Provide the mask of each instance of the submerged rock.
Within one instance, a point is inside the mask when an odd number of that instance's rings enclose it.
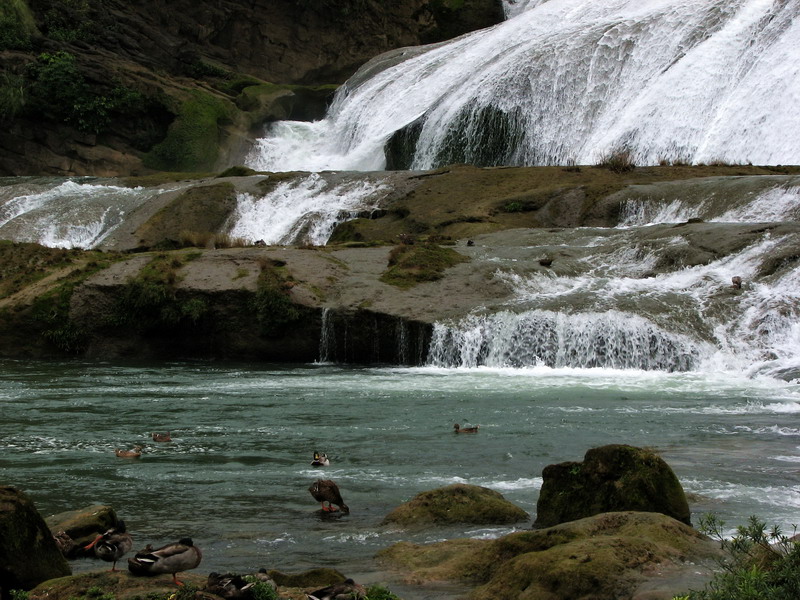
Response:
[[[31,500],[22,491],[10,486],[1,486],[0,491],[0,588],[4,600],[9,597],[9,591],[16,589],[29,590],[38,584],[49,579],[69,575],[71,571],[66,561],[59,550],[53,536]]]
[[[618,600],[646,597],[650,600],[667,600],[692,588],[701,587],[711,576],[714,559],[721,554],[717,544],[688,526],[662,514],[639,512],[617,512],[598,515],[544,529],[513,533],[495,540],[460,539],[424,545],[401,542],[379,553],[378,559],[401,573],[406,581],[419,584],[435,581],[458,581],[476,586],[467,597],[471,600],[516,600],[523,598]]]
[[[385,517],[384,522],[402,525],[452,524],[456,523],[479,524],[510,524],[528,519],[529,515],[523,510],[505,499],[500,493],[480,486],[461,484],[454,484],[445,487],[420,493],[410,501],[397,507]]]
[[[653,451],[626,445],[609,445],[588,450],[583,462],[565,462],[547,466],[543,471],[543,483],[537,505],[537,517],[533,527],[547,527],[601,513],[615,511],[635,511],[658,512],[670,516],[687,525],[691,525],[689,508],[683,488],[669,465]]]

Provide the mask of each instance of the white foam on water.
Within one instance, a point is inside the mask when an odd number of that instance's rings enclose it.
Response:
[[[376,208],[378,200],[387,189],[382,183],[363,180],[355,180],[332,184],[319,174],[313,173],[303,179],[280,183],[269,193],[262,197],[257,197],[247,193],[237,193],[237,208],[230,231],[231,236],[254,241],[261,240],[270,245],[307,243],[313,245],[325,245],[337,224],[357,217],[359,212]]]

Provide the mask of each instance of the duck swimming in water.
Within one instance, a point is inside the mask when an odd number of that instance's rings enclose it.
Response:
[[[165,433],[152,433],[152,440],[156,442],[170,442],[172,438],[169,431]]]
[[[115,449],[115,456],[122,458],[139,458],[141,455],[142,446],[137,445],[131,450],[127,450]]]
[[[349,507],[343,501],[337,484],[331,480],[325,480],[319,479],[309,487],[309,491],[314,499],[321,503],[323,512],[334,512],[339,509],[344,513],[349,513]],[[332,508],[335,504],[338,508]],[[327,501],[328,507],[324,506]]]
[[[94,548],[95,556],[107,562],[112,562],[112,566],[111,571],[116,571],[116,562],[131,549],[133,541],[131,535],[127,533],[124,521],[120,520],[116,526],[97,536],[94,541],[84,547],[84,551]]]
[[[200,564],[202,557],[201,550],[194,545],[191,538],[181,538],[178,542],[169,544],[155,550],[146,549],[136,554],[134,558],[128,559],[128,567],[131,574],[139,576],[143,575],[149,576],[168,573],[172,574],[174,583],[180,586],[185,585],[177,579],[177,573],[195,568]]]
[[[454,432],[457,433],[477,433],[479,428],[479,426],[461,428],[459,424],[454,424]]]
[[[312,466],[330,466],[330,461],[325,453],[314,452],[313,459],[311,463]]]

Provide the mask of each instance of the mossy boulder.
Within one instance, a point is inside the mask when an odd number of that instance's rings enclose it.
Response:
[[[306,588],[323,587],[343,582],[346,578],[342,573],[335,569],[329,568],[315,568],[296,574],[289,574],[274,570],[269,570],[267,575],[281,588],[287,587],[294,588]]]
[[[513,533],[494,540],[461,539],[423,545],[400,542],[379,553],[377,559],[400,573],[405,581],[418,584],[437,581],[455,581],[474,586],[467,597],[471,600],[571,599],[614,600],[629,598],[668,599],[692,586],[701,585],[711,576],[714,561],[721,555],[717,544],[688,526],[659,513],[618,512],[602,514],[544,529]]]
[[[76,543],[79,548],[93,541],[96,536],[118,525],[119,520],[113,508],[106,505],[93,505],[79,509],[60,513],[48,517],[44,520],[53,534],[63,531]]]
[[[653,451],[626,445],[608,445],[588,450],[582,462],[566,462],[547,466],[543,471],[543,483],[537,504],[537,517],[533,527],[546,527],[606,512],[631,510],[662,513],[691,526],[689,506],[683,488],[669,465]]]
[[[152,247],[159,244],[177,244],[184,234],[215,234],[220,232],[224,224],[235,209],[237,204],[235,187],[228,182],[217,182],[217,183],[192,187],[181,194],[139,227],[136,234],[142,247]]]
[[[71,570],[58,548],[48,527],[30,499],[22,491],[10,486],[1,486],[0,491],[0,588],[4,600],[9,597],[10,590],[17,589],[30,590],[38,584],[49,579],[69,575]]]
[[[454,484],[445,487],[420,493],[410,501],[397,507],[385,517],[384,523],[408,526],[434,524],[438,525],[453,524],[508,524],[526,520],[529,516],[525,511],[508,501],[498,492],[479,486],[463,484]]]

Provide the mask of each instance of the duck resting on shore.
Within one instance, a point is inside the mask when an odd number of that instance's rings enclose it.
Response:
[[[331,585],[312,592],[305,592],[308,600],[341,600],[364,599],[366,596],[366,590],[362,585],[355,583],[353,579],[348,578],[343,582]]]
[[[177,577],[177,573],[195,568],[200,564],[202,557],[201,550],[193,544],[193,539],[188,538],[181,538],[178,542],[165,545],[155,550],[148,548],[137,553],[134,558],[128,559],[128,569],[135,576],[149,576],[168,573],[172,574],[174,583],[180,586],[184,585]]]
[[[331,480],[325,480],[319,479],[309,487],[309,491],[314,499],[321,503],[322,510],[326,512],[333,512],[340,509],[344,514],[349,513],[349,507],[343,501],[337,484]],[[338,508],[332,508],[335,504]],[[325,502],[329,505],[326,507]]]
[[[477,433],[480,426],[466,427],[462,428],[457,422],[454,426],[454,432],[458,434],[459,433]]]
[[[131,535],[127,533],[124,521],[119,520],[116,526],[99,535],[88,545],[84,546],[84,550],[89,550],[93,548],[96,556],[101,559],[107,562],[112,562],[111,572],[116,571],[116,562],[131,549],[133,541]]]
[[[312,466],[330,466],[330,461],[325,453],[314,452],[313,459],[311,463]]]

